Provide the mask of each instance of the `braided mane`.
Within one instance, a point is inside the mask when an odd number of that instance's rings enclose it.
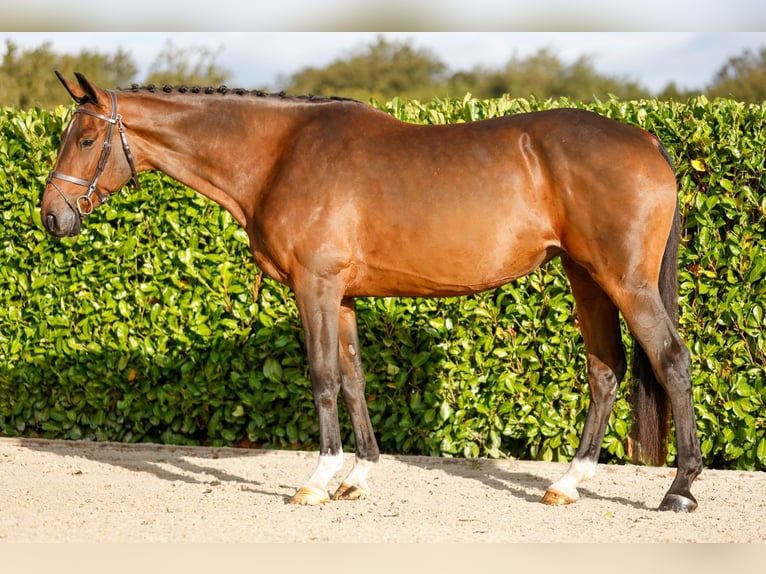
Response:
[[[131,91],[136,92],[143,91],[147,91],[151,93],[170,93],[214,95],[224,95],[231,94],[239,96],[246,96],[264,98],[276,98],[315,102],[342,101],[349,101],[356,102],[357,100],[351,98],[336,96],[317,96],[312,94],[293,96],[287,94],[283,91],[276,93],[271,93],[260,90],[250,90],[239,88],[231,89],[224,85],[217,87],[209,87],[178,85],[168,85],[158,86],[154,84],[142,85],[136,84],[132,84],[130,88],[119,88],[120,91]]]

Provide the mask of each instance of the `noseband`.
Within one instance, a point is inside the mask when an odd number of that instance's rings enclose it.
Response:
[[[125,134],[121,115],[117,113],[117,104],[115,92],[107,90],[112,103],[112,109],[109,117],[83,108],[77,108],[74,113],[86,114],[107,122],[107,131],[100,158],[94,175],[90,181],[80,178],[60,173],[52,170],[45,182],[52,185],[64,199],[66,203],[81,219],[93,212],[94,206],[92,197],[94,193],[98,196],[100,205],[107,202],[108,196],[102,194],[97,188],[97,183],[104,170],[112,148],[111,142],[115,125],[117,125],[123,147],[132,175],[131,180],[138,190],[140,189],[133,157]],[[79,196],[73,204],[56,183],[56,179],[75,184],[86,188],[88,192]]]

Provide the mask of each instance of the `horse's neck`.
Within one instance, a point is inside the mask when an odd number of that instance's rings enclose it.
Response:
[[[277,142],[284,141],[285,134],[293,129],[298,116],[293,109],[289,114],[272,103],[251,98],[221,97],[201,95],[191,95],[184,97],[151,97],[132,105],[128,113],[124,113],[126,122],[139,138],[137,157],[140,170],[156,170],[161,171],[216,202],[229,211],[244,228],[257,202],[255,198],[260,192],[268,179],[275,153],[269,153]],[[279,121],[272,121],[279,114]]]

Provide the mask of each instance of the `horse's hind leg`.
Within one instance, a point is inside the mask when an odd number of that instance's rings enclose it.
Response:
[[[583,268],[566,256],[562,256],[562,262],[569,279],[576,303],[579,321],[587,353],[588,382],[591,396],[590,404],[579,447],[566,474],[548,488],[542,500],[544,504],[555,505],[574,503],[578,498],[577,484],[594,475],[605,431],[615,400],[618,386],[625,374],[627,367],[622,343],[618,309],[611,300]]]
[[[625,302],[621,304],[622,313],[633,335],[644,351],[658,380],[669,396],[676,433],[677,461],[678,468],[675,478],[658,509],[688,512],[696,510],[697,502],[690,490],[692,483],[702,470],[702,461],[695,420],[690,371],[690,354],[680,337],[671,319],[667,314],[658,292],[645,286],[639,289],[624,292]]]
[[[342,373],[342,391],[350,416],[356,443],[356,455],[355,464],[351,472],[343,481],[333,496],[333,500],[351,500],[361,498],[370,492],[366,481],[367,475],[372,467],[379,460],[379,452],[365,399],[365,378],[362,366],[360,348],[358,338],[354,299],[343,300],[341,308],[339,329],[340,361]]]

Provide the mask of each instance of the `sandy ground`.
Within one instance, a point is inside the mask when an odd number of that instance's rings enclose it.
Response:
[[[693,487],[700,508],[690,516],[655,511],[672,478],[673,469],[629,466],[600,466],[596,476],[582,485],[580,502],[566,507],[547,507],[538,502],[546,487],[566,470],[564,464],[521,461],[471,460],[385,455],[370,477],[371,496],[354,502],[331,502],[319,507],[296,507],[285,502],[314,469],[317,453],[161,446],[1,438],[0,449],[0,542],[531,542],[766,542],[766,473],[705,470]],[[344,472],[350,469],[354,456],[347,454]]]

